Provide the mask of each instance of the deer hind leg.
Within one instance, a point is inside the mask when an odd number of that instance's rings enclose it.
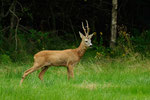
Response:
[[[26,73],[33,69],[33,67],[30,68],[23,73]]]
[[[22,84],[26,76],[31,73],[39,69],[41,66],[37,65],[39,64],[34,64],[33,67],[32,67],[24,72],[24,73],[20,82],[20,86]]]
[[[45,66],[39,74],[39,76],[38,76],[41,81],[43,80],[43,76],[46,71],[47,71],[49,67],[47,66]]]

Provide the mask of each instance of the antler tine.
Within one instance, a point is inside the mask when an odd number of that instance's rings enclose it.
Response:
[[[87,27],[86,25],[87,29],[87,36],[89,34],[90,30],[87,19],[86,21]]]
[[[82,27],[84,31],[85,35],[87,35],[86,30],[82,21]]]

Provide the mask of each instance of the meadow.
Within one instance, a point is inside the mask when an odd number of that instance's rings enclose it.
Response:
[[[124,58],[114,58],[116,59],[106,58],[99,59],[91,58],[83,58],[80,62],[74,69],[75,75],[74,79],[67,80],[67,71],[65,67],[50,67],[44,76],[44,80],[45,81],[41,82],[38,77],[39,70],[31,74],[25,79],[22,86],[18,86],[24,71],[32,66],[32,61],[27,62],[5,63],[0,63],[0,100],[149,100],[150,98],[150,60],[146,58],[143,59],[134,57]]]

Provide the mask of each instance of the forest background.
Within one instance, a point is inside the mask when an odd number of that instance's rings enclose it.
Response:
[[[0,57],[2,61],[10,58],[11,61],[18,61],[18,60],[22,61],[27,59],[28,55],[32,55],[41,50],[50,49],[54,50],[55,49],[60,49],[60,50],[69,48],[73,48],[77,47],[80,43],[80,38],[78,32],[82,31],[81,22],[85,22],[85,19],[89,21],[91,32],[95,32],[95,35],[92,40],[93,44],[93,49],[89,49],[96,53],[92,53],[96,56],[108,56],[112,57],[121,56],[127,56],[134,52],[134,53],[139,54],[145,56],[149,56],[150,42],[150,14],[148,13],[150,9],[150,0],[124,0],[118,1],[117,20],[117,37],[116,46],[114,49],[110,48],[111,30],[111,25],[112,1],[110,0],[50,0],[43,0],[45,1],[37,0],[12,0],[14,1],[6,0],[1,0],[0,5],[1,5],[0,22]]]

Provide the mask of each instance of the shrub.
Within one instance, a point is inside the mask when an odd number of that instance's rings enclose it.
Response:
[[[3,64],[8,64],[12,63],[12,62],[11,58],[7,55],[6,54],[2,54],[1,56],[0,54],[0,63]]]

